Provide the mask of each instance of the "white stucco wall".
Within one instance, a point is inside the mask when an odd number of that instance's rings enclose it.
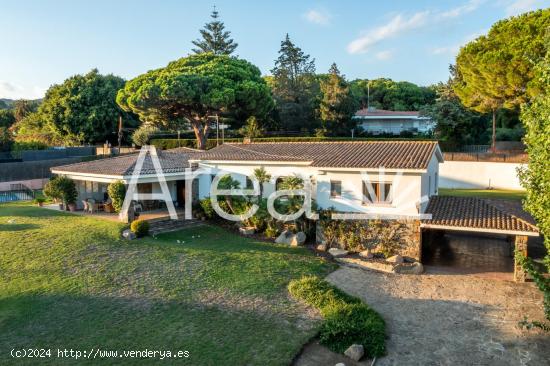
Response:
[[[422,178],[420,173],[407,173],[385,172],[383,176],[379,176],[378,170],[365,172],[369,182],[376,182],[380,181],[392,183],[394,188],[394,196],[391,204],[371,204],[363,205],[362,200],[362,176],[360,171],[340,171],[329,169],[327,170],[302,166],[288,166],[261,164],[272,177],[272,182],[264,184],[264,197],[270,195],[275,189],[274,181],[277,176],[291,176],[297,173],[305,174],[313,179],[314,188],[313,197],[320,208],[334,207],[337,211],[348,212],[355,212],[402,215],[413,215],[418,213],[417,205],[420,200]],[[246,165],[242,164],[201,164],[200,167],[209,167],[215,171],[221,169],[232,174],[233,178],[241,181],[241,187],[244,187],[245,175],[252,175],[255,168],[260,166],[256,164]],[[200,178],[199,198],[209,197],[210,183],[210,177],[206,175]],[[330,180],[337,180],[342,182],[342,196],[337,198],[330,197]],[[437,170],[438,166],[436,161],[432,169]]]
[[[440,188],[485,189],[489,187],[501,189],[505,189],[522,190],[517,173],[517,169],[525,164],[511,163],[487,162],[457,161],[446,161],[440,165]]]

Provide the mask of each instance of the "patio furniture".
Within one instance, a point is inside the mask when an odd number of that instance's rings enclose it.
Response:
[[[93,213],[97,210],[96,208],[96,204],[95,200],[91,199],[88,200],[88,204],[89,210],[87,210],[91,213]]]
[[[84,213],[88,212],[89,208],[89,206],[87,200],[82,200],[83,205],[83,209]]]
[[[113,205],[112,207],[112,203],[105,203],[104,206],[104,212],[109,213],[114,213],[115,211]]]

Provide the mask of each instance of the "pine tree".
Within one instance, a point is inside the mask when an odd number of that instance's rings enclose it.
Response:
[[[212,21],[205,24],[204,29],[200,30],[202,38],[191,42],[198,48],[192,50],[197,54],[211,52],[217,55],[223,55],[221,54],[229,55],[234,52],[238,45],[230,36],[230,32],[224,30],[225,26],[223,22],[219,20],[219,12],[214,8],[211,15]]]
[[[281,47],[279,51],[279,56],[275,62],[275,66],[271,71],[273,75],[272,88],[273,94],[276,101],[278,115],[282,126],[285,130],[297,130],[310,127],[309,125],[314,121],[314,104],[315,98],[318,88],[318,84],[315,77],[315,60],[305,53],[291,41],[287,33],[285,39],[281,43]]]
[[[347,128],[352,126],[350,125],[352,114],[357,110],[357,105],[350,91],[348,84],[340,73],[335,62],[330,67],[328,76],[320,82],[320,88],[322,95],[322,99],[320,103],[319,112],[323,124],[323,128],[334,134],[345,133]]]

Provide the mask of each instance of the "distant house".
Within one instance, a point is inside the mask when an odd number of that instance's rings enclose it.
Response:
[[[384,134],[388,134],[399,135],[403,132],[407,131],[414,134],[421,133],[429,133],[434,129],[435,123],[429,117],[421,116],[418,111],[392,111],[376,109],[371,107],[358,110],[352,119],[358,120],[358,125],[362,128],[364,132],[375,135]]]

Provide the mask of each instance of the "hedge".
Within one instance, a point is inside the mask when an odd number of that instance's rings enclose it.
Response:
[[[377,138],[373,137],[365,138],[356,138],[352,139],[349,137],[267,137],[265,138],[257,138],[253,139],[253,142],[311,142],[334,141],[365,141],[388,140],[388,138]],[[181,147],[196,148],[197,144],[195,139],[152,139],[150,143],[158,148],[165,149],[171,149]],[[226,138],[223,140],[227,143],[239,143],[243,142],[243,138]],[[207,140],[207,149],[210,149],[216,146],[216,139],[212,139]],[[429,139],[406,139],[397,137],[391,140],[431,140]]]
[[[370,358],[383,356],[386,352],[385,345],[385,322],[379,314],[359,299],[345,293],[318,277],[311,276],[291,281],[288,286],[289,293],[295,298],[299,299],[318,309],[324,318],[319,334],[320,343],[326,346],[334,352],[342,353],[353,344],[363,344],[366,356]]]

